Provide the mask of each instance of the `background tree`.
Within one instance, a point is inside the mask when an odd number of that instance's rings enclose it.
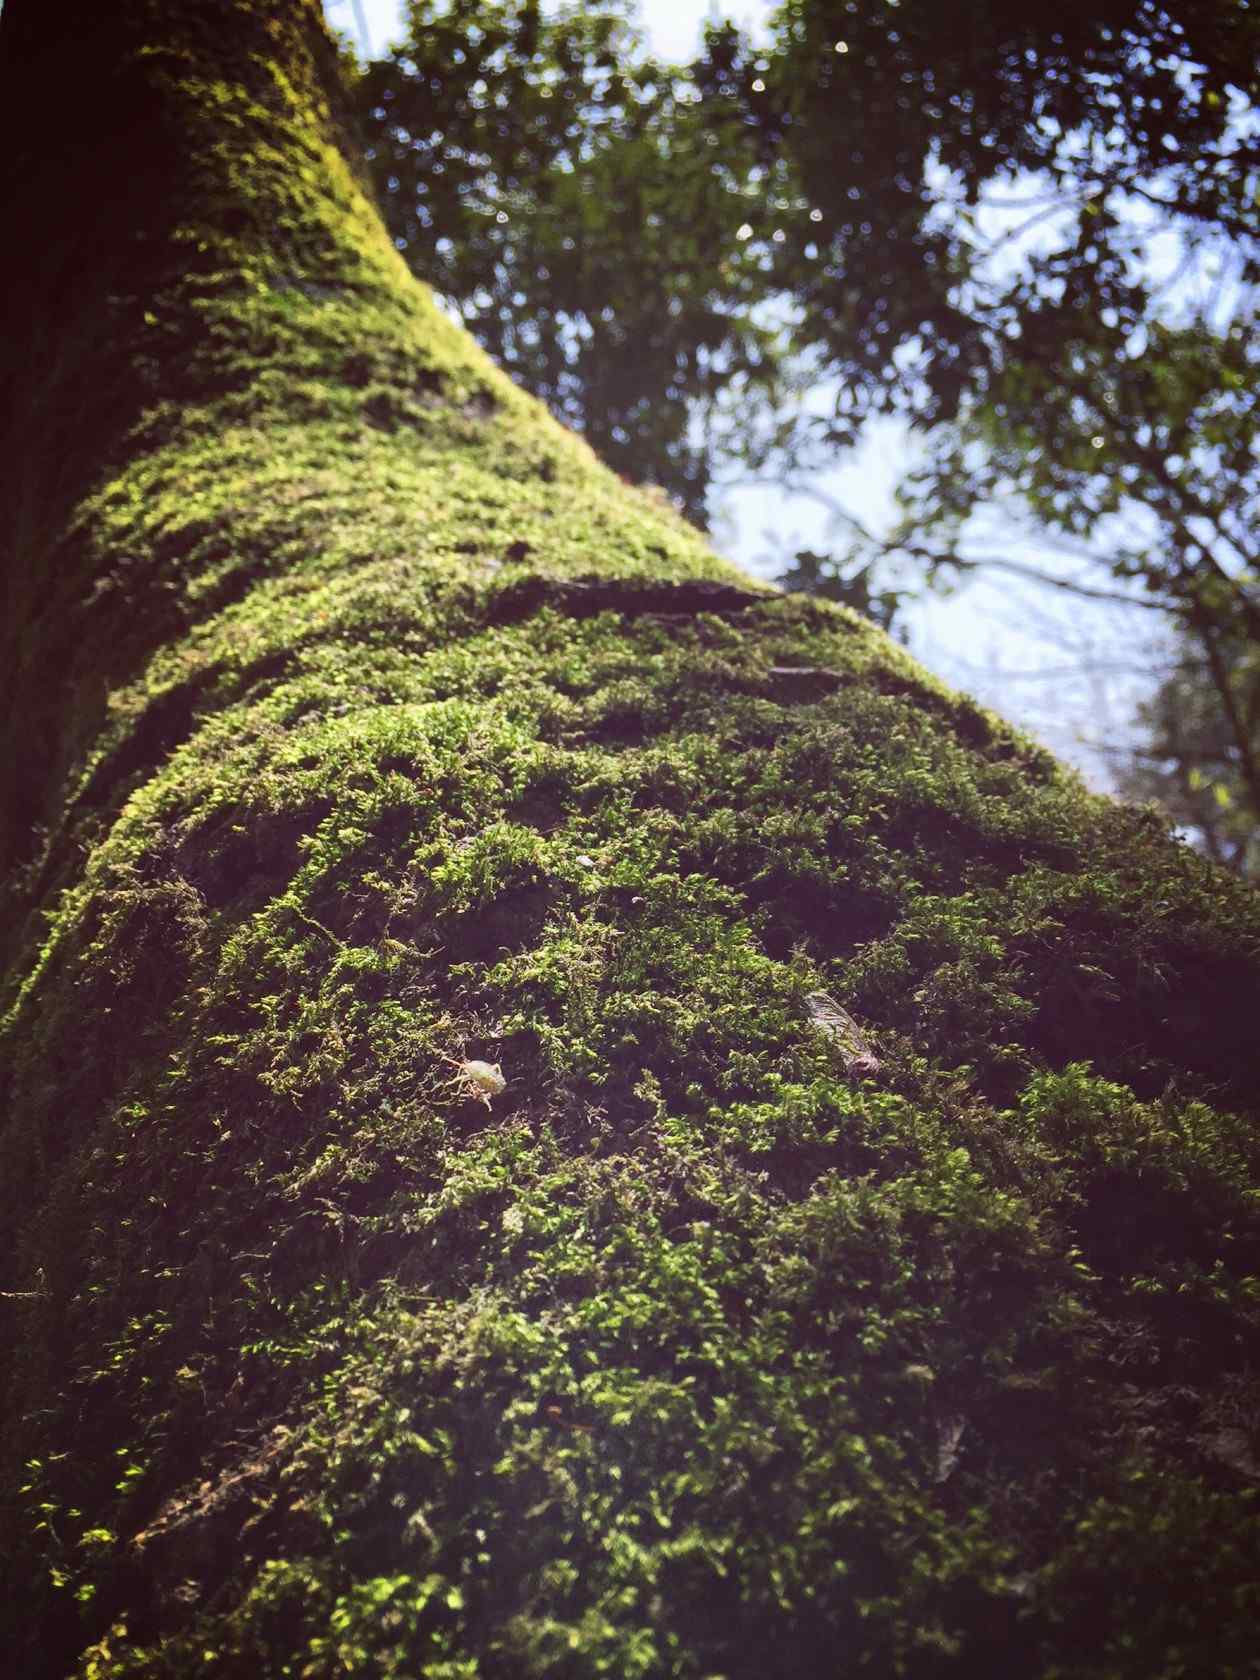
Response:
[[[1255,766],[1260,757],[1260,675],[1254,641],[1237,648],[1186,636],[1174,647],[1175,663],[1137,713],[1141,733],[1135,748],[1125,753],[1119,765],[1119,786],[1127,798],[1157,801],[1186,832],[1199,836],[1206,852],[1218,862],[1248,877],[1260,876],[1260,829],[1255,792]]]
[[[933,681],[875,627],[841,607],[757,589],[665,507],[629,488],[505,378],[412,280],[370,207],[345,140],[336,60],[312,0],[8,2],[0,26],[0,162],[9,212],[0,462],[9,752],[0,757],[9,895],[4,931],[0,1508],[0,1649],[29,1677],[335,1676],[905,1674],[1247,1675],[1255,1657],[1256,995],[1260,942],[1254,894],[1171,842],[1153,819],[1091,798],[1028,740]]]
[[[1251,123],[1237,120],[1239,99],[1255,101],[1258,21],[1247,9],[1223,3],[1153,5],[1144,0],[1022,7],[968,4],[860,6],[856,0],[788,0],[776,14],[772,43],[758,50],[730,26],[708,32],[706,61],[695,68],[707,108],[739,106],[764,158],[765,203],[754,232],[780,288],[800,304],[795,341],[815,351],[841,385],[831,436],[847,442],[864,413],[891,409],[928,421],[953,419],[964,397],[982,397],[1029,336],[1070,344],[1110,317],[1130,332],[1147,318],[1154,281],[1133,271],[1134,201],[1152,205],[1194,243],[1227,237],[1237,243],[1246,285],[1258,278],[1253,190],[1259,153]],[[1015,181],[1029,176],[1042,195],[1029,205],[1040,223],[1054,222],[1054,239],[1015,270],[996,263],[978,218]]]
[[[388,60],[369,65],[356,92],[370,158],[396,242],[416,271],[445,296],[495,359],[634,483],[654,483],[703,526],[714,457],[751,444],[753,412],[780,407],[785,395],[776,335],[757,315],[766,291],[740,231],[747,210],[742,196],[755,161],[734,111],[719,125],[712,111],[700,112],[689,72],[648,57],[625,0],[572,8],[545,19],[534,0],[422,0],[408,8],[408,39]]]

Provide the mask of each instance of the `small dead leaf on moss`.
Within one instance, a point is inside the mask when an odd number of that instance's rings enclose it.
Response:
[[[871,1076],[880,1070],[882,1064],[852,1016],[828,994],[817,992],[809,995],[807,1002],[811,1019],[815,1027],[836,1045],[844,1062],[846,1073],[852,1077]]]
[[[961,1441],[966,1429],[965,1419],[959,1417],[952,1417],[943,1421],[940,1428],[937,1452],[937,1460],[932,1479],[939,1484],[948,1479],[958,1464],[961,1453]]]
[[[1252,1481],[1260,1481],[1260,1460],[1255,1452],[1253,1442],[1246,1430],[1234,1427],[1224,1427],[1210,1434],[1198,1438],[1203,1451],[1209,1456]]]

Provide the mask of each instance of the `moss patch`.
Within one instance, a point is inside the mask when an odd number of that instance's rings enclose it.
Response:
[[[44,395],[92,473],[54,493],[37,447],[32,472],[46,492],[20,627],[24,751],[11,809],[26,812],[8,906],[3,1149],[7,1340],[4,1545],[22,1563],[7,1642],[28,1675],[760,1676],[770,1674],[1243,1676],[1252,1660],[1257,1406],[1256,901],[1137,814],[1091,797],[1033,743],[938,684],[854,614],[758,590],[509,387],[406,277],[342,161],[314,11],[224,2],[214,29],[204,7],[137,8],[112,49],[143,81],[180,147],[129,292],[112,266],[80,299],[79,364],[122,405],[72,411],[60,373]],[[818,993],[850,1013],[871,1054],[858,1062],[818,1022]],[[471,1059],[501,1064],[507,1088],[485,1105],[459,1069]]]

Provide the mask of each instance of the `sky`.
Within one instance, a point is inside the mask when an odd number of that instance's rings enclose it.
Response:
[[[732,18],[741,25],[754,26],[764,21],[774,8],[765,0],[737,0],[732,4],[719,3],[715,0],[641,0],[640,13],[653,50],[662,58],[685,59],[698,44],[703,20],[711,13]],[[379,53],[397,37],[402,9],[401,0],[359,0],[367,27],[372,52]],[[334,23],[353,35],[357,28],[354,14],[355,0],[325,0],[325,8]],[[544,11],[556,9],[545,5]]]

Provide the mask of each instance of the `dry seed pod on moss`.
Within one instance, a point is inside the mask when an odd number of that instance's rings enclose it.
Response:
[[[816,1028],[836,1044],[844,1061],[846,1072],[851,1078],[876,1074],[882,1065],[851,1015],[828,994],[818,992],[809,995],[807,1001],[812,1021]]]

